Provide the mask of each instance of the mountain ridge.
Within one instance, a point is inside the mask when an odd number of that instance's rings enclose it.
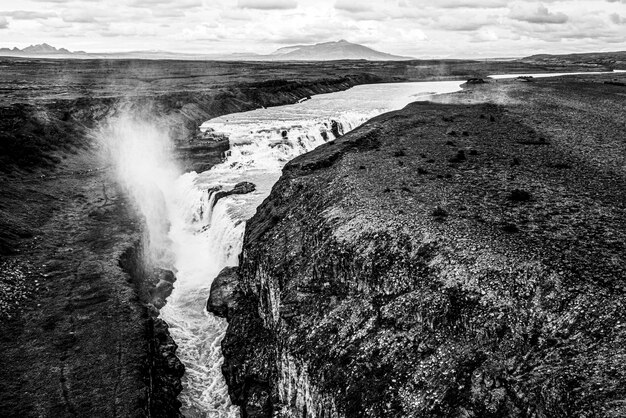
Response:
[[[378,51],[363,45],[352,43],[343,39],[335,42],[329,42],[319,43],[312,45],[299,45],[283,47],[270,54],[280,60],[300,60],[315,61],[322,60],[327,61],[331,60],[354,59],[362,59],[375,61],[398,60],[410,60],[415,58],[394,55]]]
[[[72,52],[65,48],[59,48],[59,49],[44,42],[41,44],[31,45],[22,49],[16,47],[10,48],[0,48],[0,55],[8,54],[11,55],[62,55],[87,54],[83,51],[76,51]]]

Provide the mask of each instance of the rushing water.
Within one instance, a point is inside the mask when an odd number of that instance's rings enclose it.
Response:
[[[334,138],[333,131],[342,135],[376,115],[403,107],[407,104],[433,95],[458,91],[461,81],[430,82],[368,85],[358,86],[342,92],[318,95],[302,103],[228,115],[205,122],[201,128],[225,134],[229,137],[230,149],[224,161],[203,173],[192,172],[179,175],[169,160],[168,140],[161,131],[145,121],[120,117],[101,133],[115,161],[122,181],[147,221],[153,258],[176,273],[175,287],[160,315],[170,324],[170,332],[179,346],[177,354],[186,367],[181,398],[186,417],[237,417],[239,409],[231,404],[221,371],[222,359],[220,344],[226,329],[226,322],[208,313],[205,307],[212,281],[224,267],[237,265],[246,222],[269,193],[286,162]],[[253,193],[226,197],[215,204],[213,190],[228,190],[241,181],[253,182],[257,188]]]

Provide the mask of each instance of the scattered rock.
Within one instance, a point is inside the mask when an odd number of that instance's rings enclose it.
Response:
[[[395,156],[393,157],[401,157],[406,156],[406,153],[404,149],[398,149],[400,150],[396,150],[393,155]]]
[[[512,190],[508,198],[509,200],[517,202],[521,202],[528,201],[531,199],[531,194],[526,191],[518,189],[513,189],[515,190]]]
[[[506,222],[502,225],[502,229],[504,232],[511,233],[515,233],[519,232],[519,229],[515,224]]]
[[[456,155],[450,158],[449,161],[449,162],[454,163],[459,163],[467,160],[464,150],[459,150]]]
[[[572,165],[568,163],[564,162],[560,162],[552,165],[550,166],[557,169],[571,169],[572,167]]]
[[[448,216],[448,212],[440,206],[436,206],[431,213],[431,215],[437,218],[444,218]]]

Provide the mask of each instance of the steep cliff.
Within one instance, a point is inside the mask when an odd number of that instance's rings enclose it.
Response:
[[[540,80],[534,83],[503,82],[472,86],[462,93],[437,99],[439,103],[419,102],[377,118],[341,138],[289,162],[271,194],[248,223],[239,269],[226,269],[214,283],[208,309],[228,318],[229,327],[222,345],[225,358],[223,368],[233,401],[242,406],[243,416],[376,417],[458,416],[463,417],[525,417],[622,416],[626,414],[626,311],[624,307],[626,243],[626,177],[625,112],[622,87],[603,84],[601,79]]]

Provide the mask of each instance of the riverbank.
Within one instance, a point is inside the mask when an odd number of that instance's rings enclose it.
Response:
[[[238,272],[228,271],[213,283],[215,296],[208,306],[230,320],[223,346],[225,374],[233,402],[242,406],[243,416],[535,416],[624,416],[624,358],[625,318],[623,303],[626,226],[624,125],[623,74],[604,76],[496,82],[468,86],[462,93],[438,97],[435,103],[419,102],[374,119],[360,128],[289,163],[269,197],[248,224]]]

